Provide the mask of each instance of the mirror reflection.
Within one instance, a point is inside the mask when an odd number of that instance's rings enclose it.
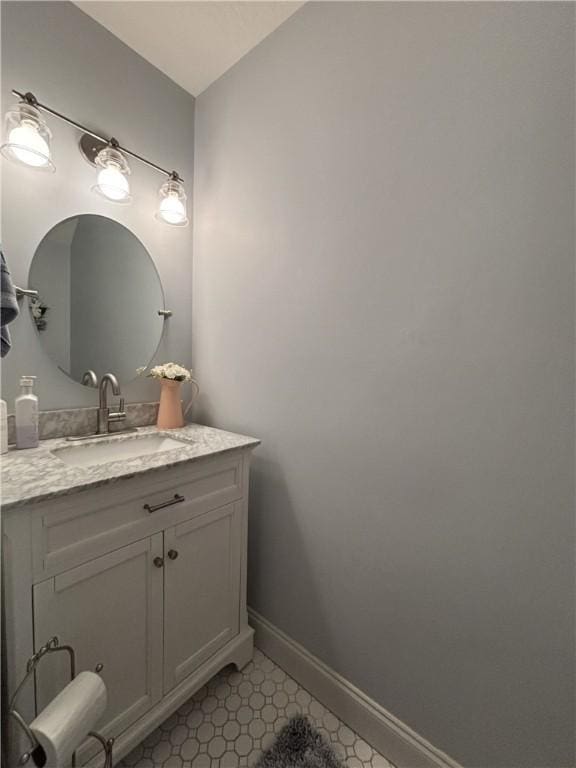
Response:
[[[121,383],[135,378],[137,369],[150,363],[161,339],[164,319],[157,312],[164,309],[164,296],[159,276],[149,253],[135,235],[118,222],[102,216],[89,214],[72,217],[57,224],[42,240],[34,256],[30,270],[29,285],[39,291],[39,297],[30,302],[30,311],[44,349],[59,368],[76,381],[90,386],[106,372],[113,372]]]

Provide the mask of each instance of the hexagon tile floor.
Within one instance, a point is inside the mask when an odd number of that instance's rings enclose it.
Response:
[[[119,764],[118,768],[238,768],[253,766],[264,749],[271,745],[276,735],[291,716],[299,712],[306,714],[330,743],[349,768],[394,768],[391,764],[323,706],[259,650],[255,650],[253,660],[240,672],[231,666],[223,670],[150,735]]]

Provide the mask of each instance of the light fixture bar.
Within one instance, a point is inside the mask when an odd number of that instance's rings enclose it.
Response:
[[[13,88],[11,93],[25,102],[65,122],[78,130],[83,132],[104,143],[107,144],[113,141],[116,148],[157,171],[173,179],[184,181],[175,171],[169,171],[138,154],[122,146],[114,139],[104,137],[57,111],[37,101],[36,97],[30,92],[23,93]]]

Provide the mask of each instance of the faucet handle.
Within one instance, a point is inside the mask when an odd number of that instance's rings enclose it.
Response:
[[[116,412],[111,412],[109,411],[107,416],[108,422],[113,422],[122,420],[126,418],[125,405],[125,400],[123,396],[119,403],[119,410]]]

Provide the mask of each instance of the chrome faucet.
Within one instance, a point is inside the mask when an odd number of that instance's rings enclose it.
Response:
[[[119,410],[116,412],[110,412],[107,400],[107,392],[109,383],[115,396],[121,396],[121,390],[117,378],[111,373],[107,373],[102,376],[99,385],[99,398],[98,421],[98,434],[107,434],[109,431],[109,423],[122,420],[126,418],[125,407],[125,399],[121,397],[119,405]]]

